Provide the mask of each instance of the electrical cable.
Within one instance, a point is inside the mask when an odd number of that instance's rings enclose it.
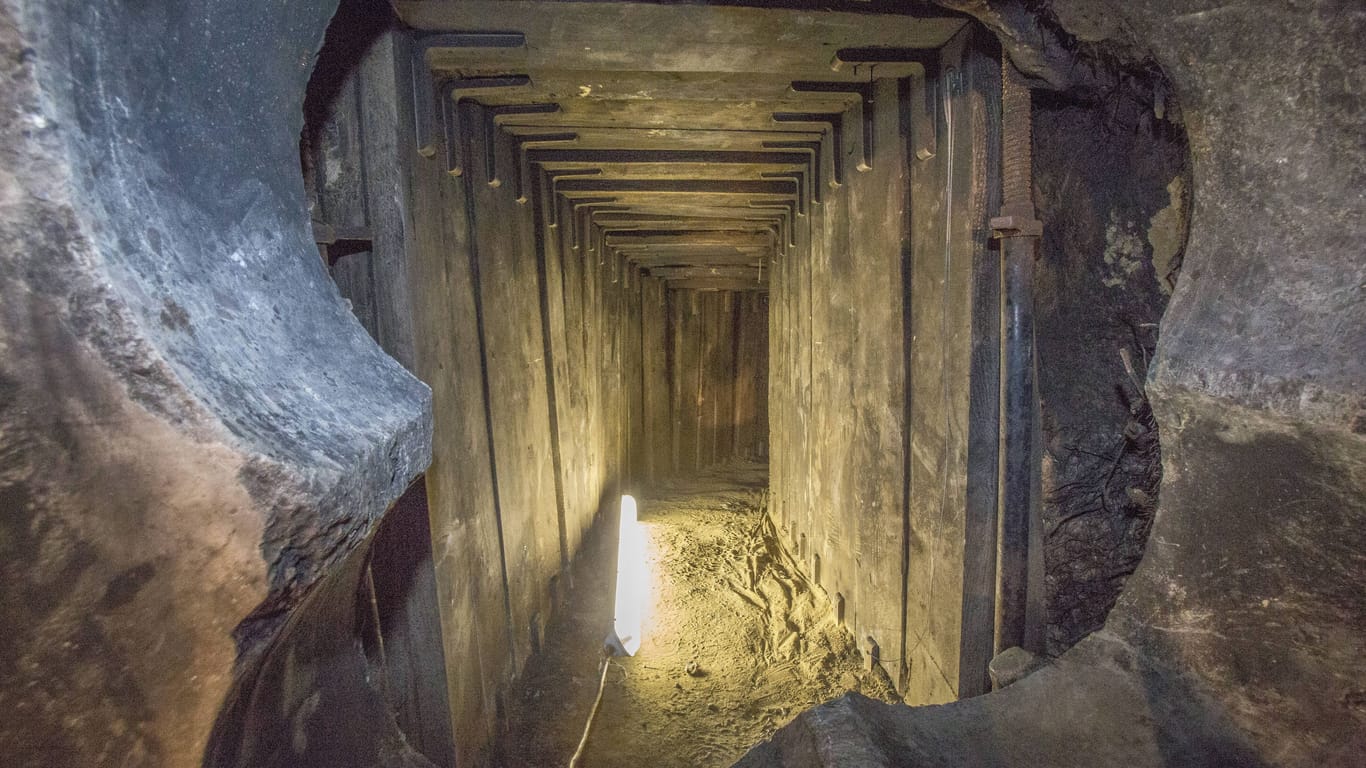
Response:
[[[586,748],[594,720],[602,700],[608,671],[611,661],[611,654],[608,650],[603,657],[601,677],[595,700],[588,716],[582,736],[577,748],[570,760],[568,766],[570,768],[577,768]]]

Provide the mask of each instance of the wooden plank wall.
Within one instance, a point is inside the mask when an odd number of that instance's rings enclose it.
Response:
[[[665,417],[658,409],[645,419],[653,429],[646,439],[656,449],[668,445],[668,475],[685,476],[736,457],[763,459],[767,454],[768,298],[765,292],[668,290],[663,377],[668,386],[669,403],[651,402],[655,410],[667,405],[669,432],[658,430]]]
[[[994,365],[999,309],[986,218],[1000,153],[987,148],[996,97],[995,56],[964,36],[947,47],[927,86],[924,77],[874,80],[872,105],[873,162],[866,172],[851,171],[797,231],[799,258],[781,259],[772,272],[771,510],[793,550],[837,604],[862,650],[877,657],[911,703],[934,703],[980,692],[989,656],[993,605],[997,382]],[[936,150],[917,159],[912,125],[921,121],[920,109],[935,128]]]
[[[600,513],[614,504],[638,465],[645,465],[646,401],[643,371],[643,281],[618,262],[587,256],[560,240],[567,228],[546,229],[542,205],[519,204],[509,184],[489,184],[484,163],[468,163],[463,176],[449,175],[440,158],[426,159],[413,152],[410,56],[403,34],[384,34],[339,100],[320,149],[342,158],[347,178],[320,178],[315,212],[346,231],[363,231],[374,242],[332,262],[332,275],[367,330],[433,390],[433,460],[425,479],[430,553],[418,561],[426,570],[408,606],[394,612],[426,622],[409,628],[393,625],[395,649],[404,649],[402,702],[447,703],[449,715],[400,716],[400,722],[419,723],[433,732],[409,735],[413,744],[455,743],[455,754],[427,754],[439,765],[484,764],[502,723],[507,685],[534,654],[567,588],[566,566]],[[499,168],[513,168],[511,138],[495,133]],[[471,130],[462,141],[476,158],[484,153],[485,131]],[[463,126],[481,125],[478,113],[469,113]]]

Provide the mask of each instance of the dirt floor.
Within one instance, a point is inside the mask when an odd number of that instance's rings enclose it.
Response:
[[[865,673],[851,636],[835,622],[832,607],[823,592],[813,590],[779,540],[764,511],[766,466],[734,465],[652,491],[640,499],[640,523],[645,532],[651,596],[645,615],[642,645],[635,657],[612,658],[601,704],[581,764],[586,768],[615,768],[728,766],[804,709],[852,690],[892,702],[897,698],[883,672]],[[498,760],[504,766],[565,766],[576,749],[599,685],[602,644],[612,623],[616,528],[611,520],[586,541],[568,606],[552,622],[543,652],[532,661],[510,698],[508,729]]]

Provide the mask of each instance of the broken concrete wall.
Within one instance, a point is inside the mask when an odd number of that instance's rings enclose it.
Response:
[[[344,88],[339,128],[365,128],[335,143],[314,210],[337,238],[367,244],[329,261],[333,276],[351,299],[349,313],[314,248],[297,163],[303,85],[331,7],[225,16],[207,7],[116,13],[102,6],[52,9],[10,6],[15,91],[25,99],[11,122],[9,187],[29,201],[7,210],[8,236],[34,265],[6,275],[7,306],[22,313],[7,320],[6,393],[25,464],[6,467],[6,510],[25,515],[27,551],[50,553],[52,568],[28,570],[19,551],[10,561],[20,590],[4,603],[13,627],[31,627],[11,645],[10,668],[38,675],[16,708],[36,713],[3,730],[7,753],[27,764],[103,764],[112,750],[138,764],[319,765],[350,761],[419,765],[451,763],[438,745],[443,716],[430,697],[433,679],[447,692],[459,763],[479,758],[497,724],[500,689],[532,650],[566,552],[611,494],[630,452],[628,369],[639,346],[613,329],[638,326],[609,269],[582,270],[580,317],[553,329],[585,353],[574,369],[584,393],[565,410],[589,413],[589,430],[559,435],[572,468],[556,467],[550,418],[552,361],[541,324],[544,276],[530,212],[481,180],[475,189],[412,154],[406,39],[384,34]],[[427,482],[432,552],[392,556],[419,571],[375,574],[401,601],[376,600],[393,657],[368,656],[367,540],[384,508],[427,463],[431,414],[440,436]],[[102,723],[72,732],[40,713],[98,712]],[[433,415],[426,390],[373,344],[366,330],[436,389]],[[79,385],[53,387],[50,363],[88,372]],[[482,209],[487,221],[518,221],[516,228],[479,227],[468,214]],[[64,425],[71,437],[62,444],[31,441]],[[511,580],[505,569],[506,552],[529,559]],[[447,663],[421,663],[439,638]],[[146,46],[146,30],[164,30],[164,49]],[[97,103],[80,97],[77,85],[104,93]],[[53,606],[47,620],[31,613],[28,604]],[[53,577],[64,585],[61,596],[41,590]],[[130,509],[175,513],[126,518]],[[439,629],[420,610],[439,607]],[[114,433],[125,449],[107,451]]]
[[[0,730],[0,748],[19,765],[197,764],[218,708],[227,698],[212,764],[427,763],[406,744],[357,634],[365,544],[381,512],[426,462],[426,392],[363,335],[315,260],[294,160],[303,84],[330,8],[325,4],[52,5],[8,0],[1,6],[5,91],[0,235],[10,256],[3,265],[3,615],[11,630],[0,665],[13,715]],[[1137,9],[1083,0],[1035,7],[958,3],[1002,31],[1022,65],[1054,87],[1146,81],[1143,110],[1178,113],[1192,137],[1192,243],[1145,389],[1163,430],[1166,483],[1151,548],[1107,630],[1011,690],[963,706],[899,712],[897,728],[872,740],[933,764],[1350,764],[1361,752],[1362,490],[1360,246],[1360,9],[1334,2],[1248,8],[1158,1]],[[382,246],[333,270],[368,329],[436,388],[437,461],[429,475],[434,552],[455,730],[465,760],[497,724],[498,688],[531,644],[531,628],[512,621],[499,506],[502,492],[527,501],[537,568],[563,555],[625,453],[618,401],[632,343],[607,341],[616,265],[592,267],[562,242],[561,302],[578,314],[558,325],[548,267],[535,269],[541,297],[482,282],[485,270],[528,276],[524,215],[503,216],[521,229],[492,238],[468,217],[469,184],[403,150],[380,172],[412,164],[412,215],[410,279],[373,283]],[[886,241],[841,251],[847,220],[881,221],[884,190],[845,190],[850,215],[810,212],[818,269],[779,264],[785,286],[775,285],[775,487],[810,568],[822,554],[821,582],[847,590],[852,624],[887,624],[888,545],[863,539],[887,529],[886,400],[896,400],[884,353],[913,344],[915,315],[889,326],[887,270],[918,283]],[[523,401],[584,420],[513,413],[484,377],[490,347],[535,366],[534,336],[501,324],[489,296],[537,313],[542,335],[577,356],[565,369],[552,353]],[[907,506],[927,485],[969,494],[982,486],[938,470],[964,450],[925,431],[926,483],[903,468],[900,489]],[[551,520],[543,455],[516,458],[528,479],[498,477],[489,451],[518,449],[545,437],[562,451]],[[953,617],[952,598],[912,569],[923,563],[958,565],[953,552],[903,560],[903,607],[927,594],[934,618]],[[902,455],[915,460],[916,383],[906,379]],[[1126,273],[1134,251],[1126,215],[1116,222],[1113,259]],[[508,265],[469,259],[482,238],[510,249]],[[877,590],[849,586],[868,542]],[[520,615],[529,617],[550,574],[530,573]],[[845,747],[885,722],[861,707]],[[947,426],[961,415],[962,396],[941,386]],[[952,538],[959,524],[931,504],[926,514]],[[403,310],[423,329],[404,354]],[[515,210],[501,193],[481,192],[490,211]],[[901,663],[919,652],[903,618]],[[1171,74],[1172,93],[1152,86],[1155,66]],[[517,381],[516,359],[502,358],[500,381]],[[962,299],[921,280],[929,298]],[[865,381],[882,392],[850,405]],[[834,273],[858,286],[821,286]],[[381,286],[413,296],[381,298]],[[1134,205],[1136,228],[1150,207]]]
[[[1349,764],[1366,750],[1366,714],[1360,705],[1362,657],[1354,649],[1366,628],[1363,539],[1366,534],[1366,441],[1363,424],[1366,365],[1357,351],[1366,346],[1366,267],[1355,244],[1363,234],[1360,194],[1366,155],[1359,140],[1362,106],[1353,88],[1366,72],[1354,46],[1366,27],[1362,8],[1329,2],[1266,13],[1242,8],[1217,20],[1174,2],[1127,16],[1173,80],[1190,137],[1194,183],[1190,241],[1147,388],[1160,427],[1164,453],[1163,493],[1148,553],[1117,608],[1112,627],[1146,651],[1182,668],[1208,688],[1269,761],[1291,764]],[[1218,556],[1195,543],[1222,541]],[[1174,29],[1161,20],[1169,16],[1182,19]],[[1247,220],[1246,209],[1265,214]],[[1276,47],[1259,42],[1274,35]]]
[[[356,594],[357,574],[340,566],[363,543],[381,514],[428,460],[428,391],[379,350],[341,302],[311,243],[297,163],[298,110],[313,53],[332,9],[328,2],[290,6],[189,4],[132,8],[101,3],[76,6],[9,2],[0,11],[5,18],[4,221],[4,517],[6,553],[4,686],[12,715],[0,729],[0,747],[14,765],[194,765],[201,761],[213,722],[232,685],[250,678],[300,602],[326,574],[336,573],[343,593]],[[360,646],[347,646],[333,661],[358,705],[337,715],[367,737],[360,754],[406,753],[392,719],[365,715],[379,693],[365,684]],[[305,680],[281,705],[286,717],[302,716],[317,689]]]

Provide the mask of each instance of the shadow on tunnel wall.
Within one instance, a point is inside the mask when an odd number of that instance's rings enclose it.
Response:
[[[1184,127],[1147,107],[1154,91],[1171,87],[1157,74],[1154,80],[1133,82],[1101,95],[1038,91],[1034,106],[1034,187],[1044,229],[1036,275],[1035,307],[1038,385],[1043,435],[1041,512],[1047,588],[1047,653],[1057,655],[1102,626],[1126,581],[1142,557],[1158,501],[1162,472],[1158,429],[1144,384],[1159,341],[1158,325],[1178,280],[1190,217],[1189,151]]]
[[[356,548],[339,568],[318,584],[292,613],[271,645],[245,665],[214,728],[205,757],[206,767],[295,766],[302,768],[363,764],[455,767],[431,546],[425,480],[420,476],[387,513],[367,545]]]

